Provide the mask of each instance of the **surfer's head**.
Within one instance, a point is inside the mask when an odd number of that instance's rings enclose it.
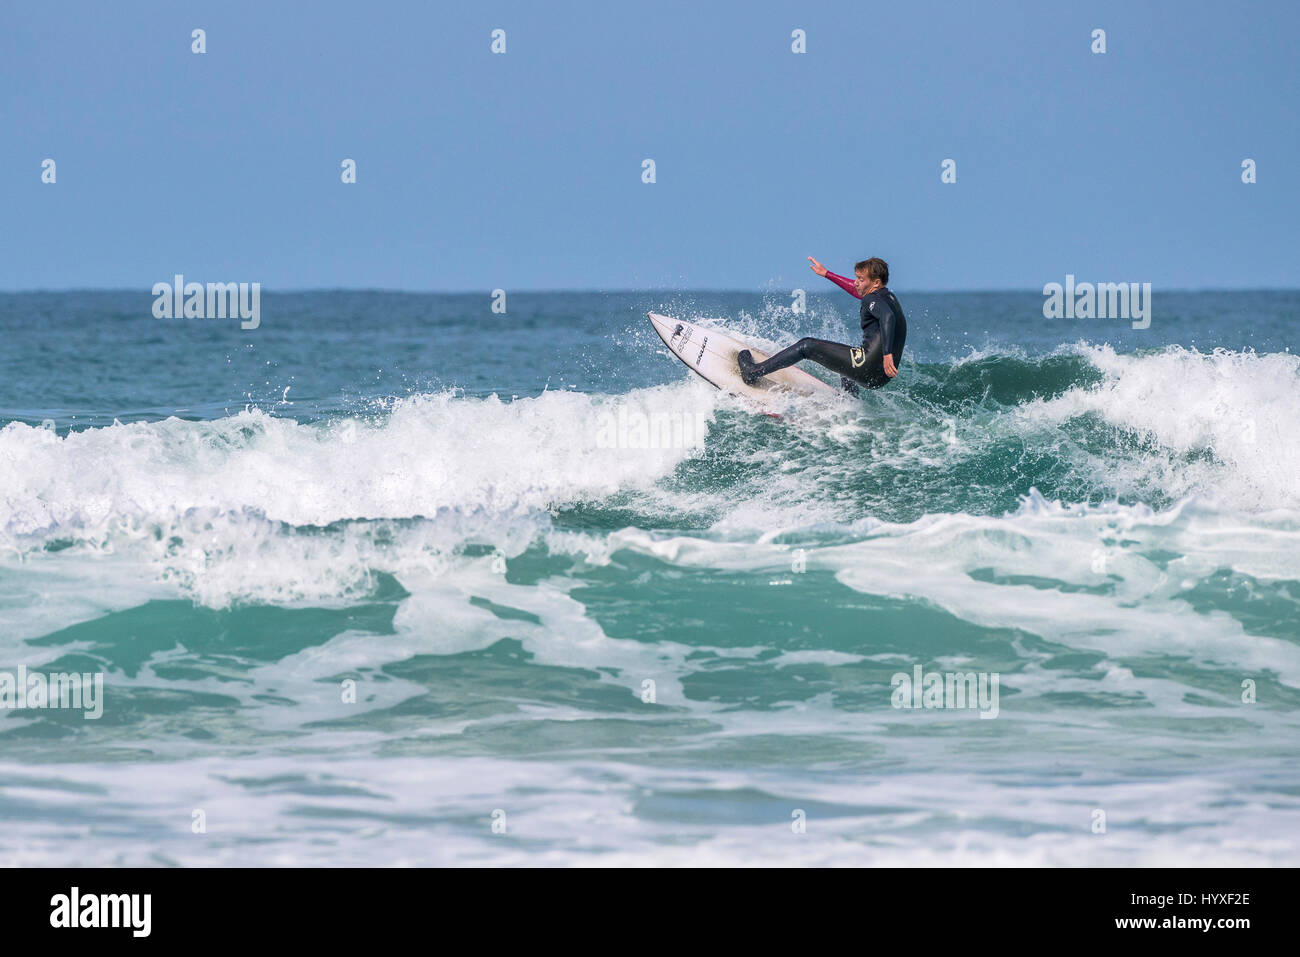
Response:
[[[880,288],[887,285],[889,278],[889,267],[883,259],[874,257],[855,263],[855,288],[859,297],[863,296]]]

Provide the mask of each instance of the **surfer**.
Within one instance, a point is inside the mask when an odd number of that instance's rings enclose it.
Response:
[[[760,377],[808,359],[840,374],[842,386],[848,391],[856,393],[858,384],[871,388],[879,388],[897,375],[906,336],[906,321],[898,300],[888,288],[889,270],[886,262],[875,257],[856,263],[854,280],[834,274],[814,258],[808,256],[813,272],[830,280],[861,300],[860,315],[863,339],[861,348],[807,336],[760,363],[755,363],[749,350],[740,351],[737,358],[742,380],[752,386]]]

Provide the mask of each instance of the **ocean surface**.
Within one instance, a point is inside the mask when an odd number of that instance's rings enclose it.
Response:
[[[888,388],[859,397],[789,398],[773,419],[693,377],[654,336],[644,312],[720,322],[770,346],[808,334],[849,341],[857,330],[856,302],[829,286],[796,315],[788,293],[515,293],[496,314],[490,296],[368,292],[264,293],[257,330],[230,319],[154,319],[148,291],[0,294],[0,672],[103,674],[102,713],[34,707],[0,709],[0,865],[672,864],[1031,865],[1296,864],[1300,837],[1300,292],[1155,292],[1150,328],[1115,319],[1045,319],[1038,293],[898,294],[910,322],[902,373]],[[996,675],[997,708],[901,707],[896,676]]]

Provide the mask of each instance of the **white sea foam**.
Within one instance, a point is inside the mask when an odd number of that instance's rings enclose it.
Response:
[[[938,606],[961,620],[992,628],[1012,628],[1075,648],[1101,652],[1113,658],[1183,655],[1212,668],[1237,668],[1243,677],[1275,671],[1284,683],[1300,688],[1300,652],[1294,631],[1267,636],[1247,633],[1227,612],[1195,613],[1181,592],[1208,574],[1237,560],[1244,574],[1258,573],[1264,579],[1300,580],[1300,513],[1277,512],[1251,523],[1260,538],[1254,542],[1235,516],[1210,505],[1187,502],[1159,514],[1143,506],[1069,506],[1048,502],[1035,492],[1014,512],[1000,517],[959,514],[931,515],[907,524],[881,525],[857,541],[804,549],[806,568],[832,570],[845,585],[869,594],[919,600]],[[790,568],[791,547],[773,541],[785,528],[777,527],[760,543],[712,540],[688,535],[667,536],[630,528],[613,534],[607,549],[628,548],[676,565],[771,572]]]
[[[1055,429],[1075,418],[1090,414],[1110,425],[1147,440],[1150,450],[1128,462],[1096,461],[1094,468],[1119,472],[1129,490],[1153,487],[1175,498],[1194,493],[1211,493],[1233,506],[1251,510],[1300,507],[1300,356],[1288,353],[1257,354],[1219,350],[1207,354],[1174,346],[1153,354],[1120,354],[1108,346],[1079,346],[1072,349],[1086,356],[1103,374],[1103,381],[1093,386],[1075,386],[1056,398],[1028,402],[1017,411],[1026,426],[1047,425]]]
[[[54,544],[87,553],[153,561],[158,575],[174,581],[206,603],[223,604],[234,598],[278,601],[349,599],[369,587],[372,570],[437,569],[466,542],[489,545],[506,555],[518,554],[546,526],[549,509],[605,499],[620,492],[651,488],[700,449],[698,443],[609,445],[609,425],[621,412],[637,416],[674,415],[709,423],[721,397],[704,383],[685,382],[613,397],[556,391],[512,402],[442,393],[401,400],[382,418],[307,426],[252,410],[214,422],[162,421],[89,429],[62,436],[14,422],[0,431],[0,560],[22,561]]]
[[[1119,355],[1105,347],[1076,346],[1104,375],[1100,385],[1075,387],[1052,399],[1030,401],[977,427],[937,428],[937,421],[880,420],[903,412],[895,397],[880,407],[840,402],[800,404],[784,424],[748,416],[731,400],[695,379],[612,397],[557,391],[514,401],[441,393],[400,400],[386,414],[308,426],[253,410],[214,422],[164,421],[89,429],[62,436],[14,422],[0,431],[0,564],[44,558],[35,568],[53,568],[93,555],[151,570],[146,580],[167,583],[211,606],[238,601],[345,603],[373,588],[376,571],[415,578],[459,567],[463,547],[476,543],[511,558],[542,537],[561,553],[569,547],[599,563],[610,554],[607,535],[551,531],[552,510],[582,505],[627,507],[646,514],[696,514],[713,518],[708,540],[769,541],[784,533],[870,546],[881,520],[861,510],[856,490],[865,467],[931,468],[975,459],[994,443],[1054,443],[1071,449],[1084,493],[1088,483],[1208,503],[1178,519],[1179,574],[1199,578],[1222,566],[1264,579],[1295,578],[1295,511],[1300,505],[1300,358],[1286,354],[1199,353],[1175,348],[1144,356]],[[674,413],[701,418],[713,430],[725,410],[729,435],[707,433],[706,449],[752,430],[757,442],[738,443],[727,459],[752,467],[744,482],[682,488],[668,481],[702,451],[697,447],[605,447],[600,432],[612,415]],[[1137,449],[1106,457],[1082,451],[1061,436],[1086,415],[1143,439]],[[1099,546],[1094,522],[1060,522],[1065,551],[1088,556]],[[1018,519],[929,516],[934,526],[957,521],[1016,527],[1052,503],[1032,500]],[[1142,519],[1152,529],[1166,518]]]
[[[1295,859],[1300,810],[1293,795],[1270,789],[1266,778],[1244,802],[1237,778],[1251,767],[1144,782],[1091,773],[1038,788],[1010,768],[995,776],[976,770],[787,776],[775,771],[683,771],[557,759],[546,762],[546,787],[537,787],[538,762],[477,758],[441,760],[357,757],[331,764],[306,756],[136,764],[50,765],[38,777],[22,766],[0,765],[9,799],[60,811],[0,831],[0,855],[19,867],[61,861],[73,846],[81,866],[503,865],[686,866],[1035,866],[1286,865]],[[1093,814],[1100,809],[1107,814],[1107,832],[1092,833]],[[715,818],[697,821],[681,810],[712,807]],[[194,809],[203,810],[206,829],[196,835],[191,829]],[[796,810],[804,813],[805,832],[790,828]]]
[[[163,421],[91,429],[62,436],[14,422],[0,431],[0,530],[11,542],[20,536],[64,530],[73,535],[111,532],[134,520],[161,520],[195,511],[229,515],[246,511],[295,526],[321,526],[345,519],[432,516],[448,509],[506,514],[601,498],[626,487],[653,484],[694,451],[691,447],[610,449],[601,445],[602,414],[629,408],[644,415],[669,412],[710,417],[717,396],[711,389],[664,386],[615,397],[596,397],[562,390],[512,402],[459,397],[451,392],[418,396],[396,402],[389,416],[373,423],[349,419],[328,427],[307,426],[252,410],[214,422]]]

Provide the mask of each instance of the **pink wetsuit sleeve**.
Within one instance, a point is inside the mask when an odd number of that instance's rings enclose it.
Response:
[[[853,280],[838,275],[828,270],[825,277],[849,293],[857,298],[861,298],[857,293]]]

